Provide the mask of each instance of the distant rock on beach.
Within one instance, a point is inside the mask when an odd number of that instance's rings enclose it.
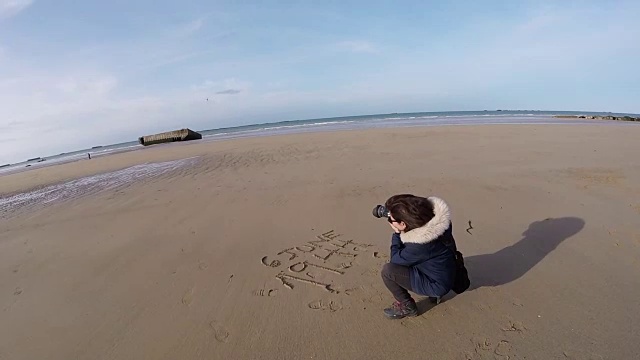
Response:
[[[640,117],[622,116],[612,116],[590,115],[556,115],[553,117],[558,118],[576,118],[585,119],[606,120],[629,121],[640,121]]]

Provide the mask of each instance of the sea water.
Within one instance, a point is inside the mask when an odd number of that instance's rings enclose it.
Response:
[[[571,124],[638,125],[624,122],[601,120],[555,118],[554,115],[589,115],[638,116],[633,114],[624,114],[562,111],[499,110],[493,111],[422,112],[418,113],[402,113],[367,115],[303,120],[284,121],[205,130],[192,129],[202,134],[204,142],[227,139],[322,131],[356,130],[360,129],[423,126],[449,126],[501,124]],[[27,167],[34,168],[60,163],[87,159],[90,153],[92,158],[120,152],[136,150],[144,147],[137,140],[133,141],[81,150],[44,157],[40,160],[27,161],[0,168],[0,175],[23,170]]]
[[[164,162],[146,163],[133,166],[116,171],[101,173],[51,185],[25,192],[4,197],[0,196],[0,217],[18,210],[37,206],[41,207],[53,202],[71,200],[106,190],[117,189],[142,179],[153,178],[175,170],[193,165],[197,160],[196,156],[189,158]]]

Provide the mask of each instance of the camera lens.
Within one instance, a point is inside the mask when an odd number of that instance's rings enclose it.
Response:
[[[386,207],[382,205],[376,205],[373,210],[372,213],[374,217],[378,218],[387,217],[389,216],[389,212],[387,208],[386,210]]]

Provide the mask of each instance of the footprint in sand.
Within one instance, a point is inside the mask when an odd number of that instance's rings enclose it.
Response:
[[[343,292],[344,294],[349,296],[353,295],[353,294],[358,292],[358,291],[363,289],[363,287],[362,286],[354,288],[346,289]]]
[[[198,266],[199,270],[204,270],[208,268],[208,264],[204,262],[199,262]]]
[[[509,359],[511,355],[512,351],[512,350],[511,346],[509,342],[503,340],[498,343],[494,351],[495,354],[505,359]]]
[[[511,345],[508,341],[504,340],[497,342],[495,342],[487,338],[479,338],[474,340],[475,346],[475,355],[469,359],[483,359],[510,360],[517,358]],[[470,355],[467,351],[464,356]]]
[[[311,309],[318,310],[322,309],[322,305],[323,307],[321,300],[316,300],[309,303],[308,306]]]
[[[182,304],[186,306],[188,306],[192,303],[193,299],[193,296],[194,288],[190,288],[183,296],[181,300]]]
[[[253,291],[253,295],[255,296],[268,297],[275,297],[278,290],[276,289],[260,289],[258,290]]]
[[[425,321],[422,317],[418,316],[419,317],[408,317],[403,319],[398,323],[405,328],[410,329],[408,330],[419,328],[424,328],[424,321]]]
[[[333,312],[338,311],[343,309],[343,305],[342,304],[331,301],[330,300],[329,306],[329,310]]]
[[[477,339],[475,342],[475,346],[476,352],[481,351],[489,351],[493,348],[494,344],[493,343],[490,339],[486,338],[480,338],[482,339]]]
[[[14,291],[14,293],[12,293],[16,296],[19,295],[24,291],[19,287],[17,287]]]
[[[215,320],[212,320],[209,325],[213,329],[215,338],[218,342],[227,343],[229,339],[230,334],[228,330],[219,322]]]
[[[309,308],[315,310],[328,310],[332,312],[338,311],[343,309],[343,305],[332,300],[328,301],[324,300],[317,300],[310,302],[308,305]]]
[[[516,321],[509,321],[509,324],[503,328],[501,329],[504,331],[509,331],[518,332],[523,333],[526,329],[522,322]]]

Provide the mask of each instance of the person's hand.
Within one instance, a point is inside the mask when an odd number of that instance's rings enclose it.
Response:
[[[389,224],[394,231],[396,233],[400,233],[401,231],[395,227],[393,223],[389,223]]]

